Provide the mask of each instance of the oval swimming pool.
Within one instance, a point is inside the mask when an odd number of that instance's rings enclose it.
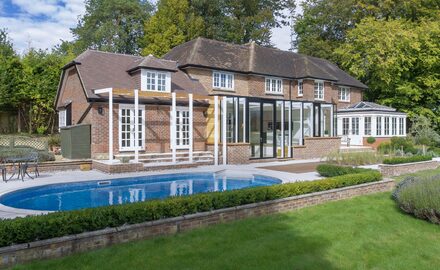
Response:
[[[267,186],[281,183],[280,179],[258,175],[251,175],[244,177],[237,177],[221,175],[213,173],[193,173],[189,174],[167,174],[117,179],[56,184],[47,185],[23,189],[8,193],[0,197],[0,203],[10,207],[25,209],[45,211],[62,211],[121,204],[130,203],[155,199],[160,199],[172,196],[180,196],[189,195],[197,193],[229,190],[260,186]]]

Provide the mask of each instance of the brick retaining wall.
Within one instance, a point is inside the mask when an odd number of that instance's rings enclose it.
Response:
[[[379,165],[380,172],[381,172],[384,177],[398,176],[404,174],[413,173],[424,170],[436,169],[440,166],[440,162],[432,160],[430,161],[426,161],[410,163],[398,164],[383,164]]]
[[[338,152],[341,144],[341,137],[312,137],[310,138],[304,138],[304,146],[294,146],[293,154],[294,158],[298,159],[302,159],[321,158],[332,152]]]
[[[252,217],[285,212],[327,202],[350,198],[361,195],[388,191],[392,190],[395,184],[393,180],[384,180],[382,181],[369,183],[320,192],[252,204],[177,217],[108,229],[40,241],[0,248],[0,268],[11,266],[15,264],[28,262],[33,260],[37,260],[61,257],[80,252],[86,252],[92,250],[109,246],[114,244],[149,238],[162,235],[169,235],[211,225]]]

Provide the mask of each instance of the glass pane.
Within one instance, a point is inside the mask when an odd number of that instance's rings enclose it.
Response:
[[[322,120],[321,118],[322,126],[322,130],[323,136],[327,137],[331,136],[331,120],[332,122],[331,115],[331,105],[328,105],[324,106],[323,104],[322,109]]]
[[[282,134],[282,130],[281,126],[282,126],[281,122],[282,114],[282,101],[277,101],[276,104],[276,126],[275,124],[276,132],[276,142],[277,150],[276,148],[277,156],[277,157],[281,157],[281,148],[283,147]]]
[[[300,145],[301,143],[301,110],[302,104],[300,103],[293,103],[292,106],[292,144],[295,145]]]
[[[304,109],[303,113],[304,121],[303,125],[304,131],[304,137],[312,137],[313,125],[313,104],[309,103],[305,103],[304,105]]]
[[[262,132],[261,136],[263,141],[263,147],[262,149],[263,153],[263,157],[274,157],[274,142],[275,144],[274,137],[274,132],[273,132],[275,127],[273,122],[274,110],[274,105],[269,103],[263,103],[263,115]]]
[[[243,142],[244,140],[244,130],[245,126],[244,121],[244,115],[245,111],[244,110],[245,104],[245,100],[244,98],[240,98],[239,101],[239,109],[238,128],[238,140],[239,142]]]
[[[260,139],[261,132],[260,119],[261,121],[260,115],[261,111],[260,110],[260,103],[258,102],[250,102],[249,105],[249,139],[250,145],[251,157],[258,158],[260,157]]]

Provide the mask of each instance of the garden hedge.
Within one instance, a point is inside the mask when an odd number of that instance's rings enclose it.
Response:
[[[360,168],[356,168],[347,166],[340,166],[329,164],[321,164],[317,166],[317,171],[321,176],[326,177],[331,177],[349,174],[352,174],[366,172],[371,171],[371,169]]]
[[[26,217],[0,221],[0,246],[6,246],[14,244],[23,243],[75,234],[128,224],[133,224],[207,211],[266,201],[289,197],[309,193],[322,191],[382,180],[381,174],[375,170],[361,173],[339,176],[313,181],[298,182],[262,187],[251,188],[221,192],[202,193],[189,196],[173,197],[161,200],[155,200],[115,206],[110,206],[52,213],[45,215]]]
[[[384,159],[383,162],[385,164],[399,164],[416,162],[427,161],[432,160],[432,156],[416,155],[418,156],[395,157]]]

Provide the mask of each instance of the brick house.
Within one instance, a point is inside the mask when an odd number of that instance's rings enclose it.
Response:
[[[95,159],[110,159],[137,154],[143,162],[160,161],[180,162],[189,156],[191,162],[215,160],[227,163],[245,163],[252,159],[271,158],[305,158],[320,157],[331,151],[339,149],[341,143],[337,133],[337,110],[360,102],[366,86],[326,60],[281,50],[259,46],[253,42],[239,45],[201,38],[197,38],[174,48],[162,58],[134,56],[88,50],[64,67],[56,100],[56,107],[59,113],[60,126],[91,124],[91,156]]]

